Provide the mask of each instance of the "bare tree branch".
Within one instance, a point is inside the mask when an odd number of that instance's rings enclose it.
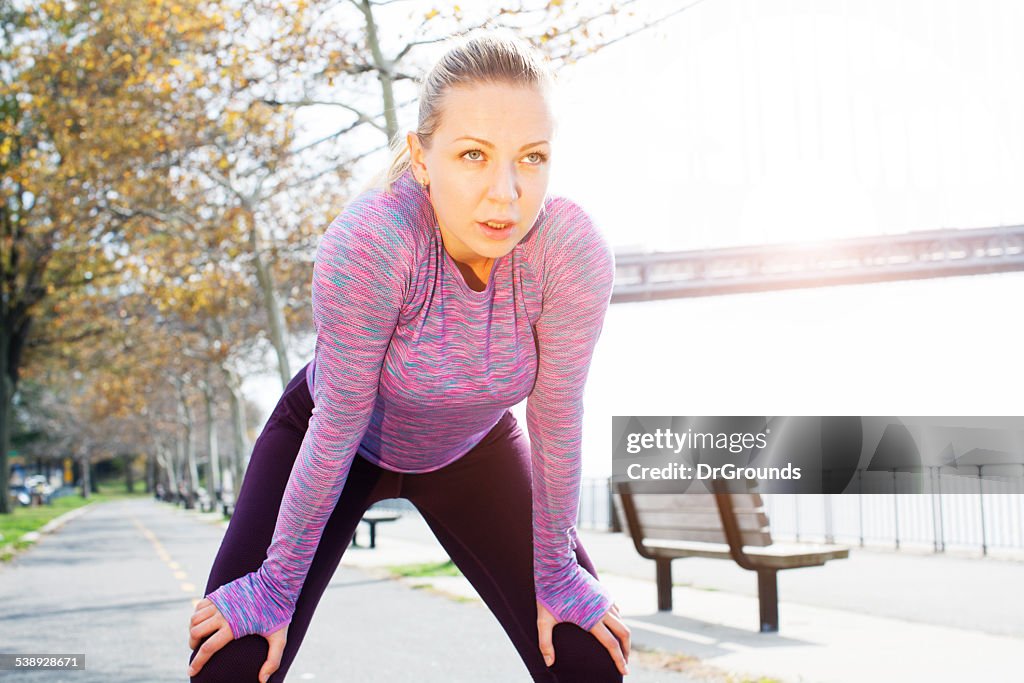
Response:
[[[329,173],[337,171],[338,169],[355,163],[370,155],[388,148],[388,144],[383,144],[353,157],[349,157],[338,163],[329,165],[312,175],[293,182],[281,185],[275,186],[267,192],[268,196],[274,196],[282,192],[300,187],[312,181]]]
[[[347,103],[327,100],[323,100],[305,99],[286,101],[274,99],[265,99],[261,102],[270,106],[287,106],[302,107],[319,105],[328,106],[335,106],[343,108],[355,114],[358,118],[358,123],[368,123],[382,133],[386,133],[385,127],[379,124],[369,115],[357,108]]]
[[[648,22],[637,28],[622,35],[600,44],[596,46],[591,54],[597,51],[650,28],[662,22],[671,17],[691,9],[706,0],[695,0],[689,4],[677,9],[652,21]],[[630,3],[635,0],[629,0]]]

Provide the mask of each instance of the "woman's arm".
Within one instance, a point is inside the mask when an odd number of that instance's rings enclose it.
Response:
[[[256,633],[268,635],[290,622],[299,594],[326,523],[338,501],[357,448],[366,431],[376,399],[381,368],[409,284],[413,255],[402,239],[402,218],[362,195],[330,224],[317,249],[312,285],[313,320],[316,328],[315,371],[311,394],[315,406],[283,496],[273,537],[261,568],[219,588],[207,596],[225,617],[235,638]]]
[[[592,575],[577,564],[574,551],[576,539],[575,523],[579,504],[580,486],[583,391],[594,348],[600,334],[614,281],[614,258],[611,250],[586,213],[568,199],[558,198],[547,207],[551,224],[543,261],[544,276],[543,309],[535,327],[539,352],[537,379],[527,403],[527,422],[531,443],[533,474],[534,569],[537,598],[559,620],[572,622],[589,631],[612,605],[612,599]]]

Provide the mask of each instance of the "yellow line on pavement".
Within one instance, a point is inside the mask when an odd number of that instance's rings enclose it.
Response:
[[[145,527],[137,518],[133,518],[133,522],[143,536],[149,540],[152,544],[158,557],[171,569],[173,577],[180,582],[180,587],[182,591],[193,596],[192,601],[193,608],[199,602],[200,598],[194,597],[196,591],[196,587],[193,583],[189,582],[187,572],[183,571],[180,564],[172,559],[170,555],[154,533]]]

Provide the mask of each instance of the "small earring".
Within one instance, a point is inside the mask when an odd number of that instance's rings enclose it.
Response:
[[[429,182],[422,179],[418,179],[419,184],[424,188],[424,189],[428,187],[429,183]]]

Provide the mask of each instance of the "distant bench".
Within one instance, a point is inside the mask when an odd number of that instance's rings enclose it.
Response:
[[[632,493],[629,482],[615,484],[614,505],[620,519],[624,518],[636,550],[641,556],[655,561],[659,611],[672,611],[672,585],[671,560],[692,557],[733,560],[742,568],[757,572],[761,633],[778,631],[778,607],[777,574],[779,570],[823,565],[827,560],[848,558],[849,549],[843,546],[803,543],[773,543],[760,494]]]
[[[369,525],[370,533],[370,539],[369,548],[375,548],[376,538],[376,525],[380,523],[396,521],[402,516],[399,513],[383,510],[368,509],[362,517],[361,521]],[[358,528],[353,534],[352,541],[352,547],[360,547],[357,541]]]

